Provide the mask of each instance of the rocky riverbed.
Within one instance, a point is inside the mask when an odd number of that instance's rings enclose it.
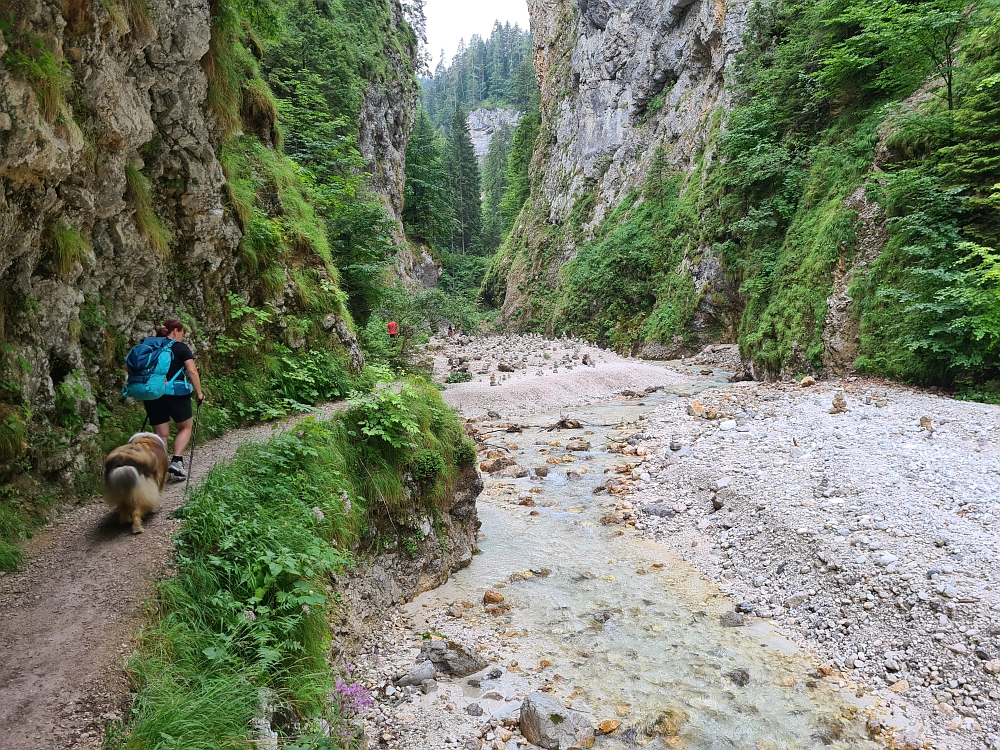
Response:
[[[998,542],[993,529],[1000,510],[1000,409],[882,382],[857,379],[815,384],[726,382],[737,361],[731,346],[707,350],[693,360],[659,365],[617,357],[574,342],[521,338],[435,344],[436,376],[442,380],[466,363],[475,379],[447,387],[446,398],[462,410],[481,443],[486,492],[480,502],[482,555],[444,587],[397,611],[359,667],[378,698],[369,725],[375,747],[530,747],[518,715],[524,699],[540,692],[589,717],[599,748],[656,742],[665,747],[711,747],[721,736],[737,747],[865,747],[869,741],[898,748],[1000,748],[1000,594],[996,591]],[[395,682],[425,662],[427,643],[438,641],[464,645],[486,662],[484,669],[463,676],[437,666],[405,686]],[[751,732],[741,737],[725,718],[736,715]]]

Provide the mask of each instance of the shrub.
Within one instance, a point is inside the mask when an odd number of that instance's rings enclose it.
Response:
[[[473,376],[469,373],[460,371],[449,374],[445,381],[446,383],[451,384],[470,382]]]
[[[461,441],[456,454],[456,460],[459,465],[465,466],[474,464],[477,459],[476,445],[470,439],[466,438]]]

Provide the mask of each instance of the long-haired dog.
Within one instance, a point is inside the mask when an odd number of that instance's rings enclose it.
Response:
[[[166,446],[162,438],[153,433],[139,433],[132,436],[128,443],[113,450],[105,459],[104,490],[106,503],[117,511],[121,523],[131,523],[133,534],[143,533],[142,518],[157,507],[162,502],[162,491],[167,477],[168,461]]]

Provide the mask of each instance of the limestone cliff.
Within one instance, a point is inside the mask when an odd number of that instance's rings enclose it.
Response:
[[[482,162],[488,152],[493,135],[498,129],[507,126],[512,132],[520,118],[520,113],[517,109],[505,108],[496,108],[492,109],[478,108],[469,112],[468,119],[470,133],[476,157]]]
[[[718,127],[720,110],[727,103],[723,73],[739,48],[748,4],[742,0],[667,0],[529,0],[536,69],[541,86],[542,134],[536,146],[532,168],[536,175],[530,199],[497,264],[504,319],[517,328],[552,326],[551,290],[559,285],[558,269],[575,254],[577,247],[628,194],[642,186],[656,157],[681,173],[691,174],[699,158],[711,159],[710,132]],[[723,283],[716,260],[708,252],[691,261],[691,274],[706,288]],[[582,226],[582,232],[560,231],[574,217]],[[586,215],[573,211],[586,202]]]
[[[267,277],[240,252],[245,220],[234,208],[232,187],[220,159],[225,139],[255,132],[265,155],[279,135],[255,99],[245,95],[235,123],[221,122],[210,85],[224,40],[218,22],[222,0],[141,3],[128,0],[0,0],[0,341],[3,347],[0,411],[5,419],[20,421],[0,456],[0,475],[17,460],[68,481],[84,469],[85,451],[100,430],[99,400],[113,398],[126,348],[166,317],[180,317],[191,324],[200,362],[211,363],[219,336],[241,325],[233,304],[266,305],[277,314],[270,322],[287,347],[343,347],[358,367],[360,354],[342,303],[321,225],[306,201],[289,202],[287,192],[298,190],[285,178],[267,181],[251,165],[249,207],[275,225],[295,213],[317,231],[281,238],[286,250]],[[401,207],[403,162],[416,94],[411,61],[401,47],[398,59],[387,61],[401,70],[392,86],[374,80],[365,94],[358,143],[372,174],[371,184],[398,218]],[[300,321],[318,309],[316,293],[331,301],[313,329]],[[403,15],[398,2],[391,1],[389,23],[398,25]]]

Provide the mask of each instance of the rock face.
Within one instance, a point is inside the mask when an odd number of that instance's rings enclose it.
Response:
[[[748,3],[743,0],[725,3],[720,0],[529,0],[536,69],[541,87],[542,131],[531,168],[542,172],[540,183],[515,231],[523,242],[510,243],[509,255],[500,257],[503,317],[515,327],[525,327],[534,314],[528,282],[557,284],[559,267],[575,255],[576,241],[572,232],[563,232],[556,252],[545,246],[547,225],[564,225],[583,195],[595,196],[583,234],[590,233],[629,192],[642,185],[659,150],[671,168],[691,173],[699,156],[711,161],[711,151],[705,152],[711,129],[718,126],[721,108],[727,103],[722,74],[740,47]],[[717,260],[707,248],[685,268],[701,291],[724,282]],[[698,311],[709,326],[711,309]]]
[[[561,701],[543,693],[533,693],[523,700],[520,710],[520,729],[525,738],[533,744],[548,750],[564,750],[568,748],[591,748],[595,742],[595,733],[588,715],[582,712],[566,708]]]
[[[517,110],[505,108],[491,109],[480,108],[470,111],[468,118],[468,122],[474,150],[478,159],[484,159],[489,149],[490,143],[495,132],[501,127],[508,126],[513,131],[520,118],[520,114]]]
[[[439,517],[443,524],[443,538],[439,540],[434,517],[419,515],[394,519],[396,533],[414,538],[418,529],[423,535],[413,554],[400,546],[396,549],[368,555],[364,550],[357,550],[359,565],[341,574],[333,583],[341,598],[341,604],[336,613],[337,620],[331,623],[335,651],[346,654],[356,651],[365,637],[384,623],[386,608],[408,601],[419,594],[443,584],[451,573],[470,564],[475,547],[475,538],[480,525],[476,508],[476,500],[483,488],[482,480],[473,465],[463,467],[454,491],[440,509]],[[431,658],[439,671],[447,671]]]
[[[83,453],[98,432],[97,395],[120,387],[119,351],[152,332],[154,323],[168,317],[185,317],[198,325],[193,343],[201,358],[211,353],[216,336],[230,328],[228,294],[247,298],[252,279],[241,276],[237,262],[241,230],[227,204],[226,177],[219,159],[222,132],[207,102],[213,5],[207,0],[151,4],[148,31],[126,19],[117,3],[53,3],[41,0],[18,3],[15,30],[0,40],[0,54],[18,38],[23,46],[33,39],[73,76],[71,94],[52,102],[34,92],[28,77],[10,68],[11,55],[0,61],[0,308],[0,339],[3,343],[0,411],[29,404],[36,425],[58,423],[57,401],[73,419],[72,433],[28,455],[33,467],[68,481],[84,467]],[[372,184],[397,219],[402,206],[403,159],[412,123],[415,87],[372,85],[364,98],[358,147],[371,164]],[[148,179],[155,213],[172,235],[168,251],[156,250],[142,230],[127,172]],[[289,273],[273,297],[279,320],[298,311]],[[325,330],[357,360],[360,351],[348,326],[334,315]],[[402,17],[398,1],[388,3],[394,24]],[[409,70],[412,63],[401,58],[390,62]],[[287,345],[302,343],[289,331]]]

